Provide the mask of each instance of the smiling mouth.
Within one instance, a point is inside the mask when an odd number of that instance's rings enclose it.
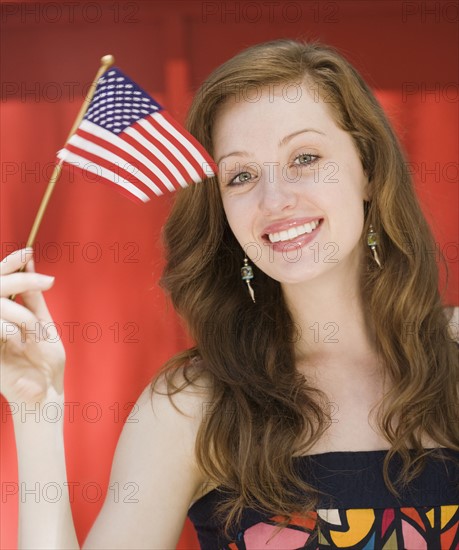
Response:
[[[324,220],[321,218],[305,224],[289,228],[288,230],[284,230],[279,232],[271,233],[263,235],[263,239],[272,243],[283,242],[289,242],[303,235],[312,233]]]

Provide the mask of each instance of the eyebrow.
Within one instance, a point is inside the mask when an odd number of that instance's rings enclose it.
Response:
[[[326,136],[326,134],[319,130],[311,128],[307,128],[295,132],[286,136],[280,140],[279,145],[281,147],[286,145],[292,139],[298,135],[303,133],[312,132],[317,133],[321,135]],[[246,157],[250,155],[246,152],[240,151],[235,151],[223,156],[218,160],[216,164],[219,165],[222,160],[228,157],[233,156],[239,156]]]

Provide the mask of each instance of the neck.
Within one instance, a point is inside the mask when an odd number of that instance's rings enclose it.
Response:
[[[293,319],[298,339],[296,343],[296,357],[299,364],[311,364],[357,372],[359,368],[374,362],[376,354],[373,332],[362,301],[359,276],[359,258],[352,258],[353,265],[351,269],[343,264],[339,265],[316,278],[302,283],[282,285],[282,290]]]

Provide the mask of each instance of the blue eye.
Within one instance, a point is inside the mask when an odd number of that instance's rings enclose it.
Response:
[[[301,154],[294,158],[294,164],[307,165],[309,165],[316,161],[319,157],[318,155],[304,153]],[[299,160],[299,162],[295,161]]]

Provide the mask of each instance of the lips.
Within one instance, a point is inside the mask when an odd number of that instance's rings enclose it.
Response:
[[[280,241],[288,242],[289,238],[288,233],[290,229],[297,228],[295,232],[290,231],[290,238],[293,239],[298,236],[298,233],[311,233],[317,226],[315,222],[321,223],[324,218],[316,217],[308,217],[306,218],[299,218],[287,220],[271,224],[265,228],[261,236],[262,239],[270,243]]]
[[[272,233],[268,235],[269,240],[273,243],[278,242],[287,242],[297,238],[302,235],[309,234],[319,225],[319,219],[299,226],[295,226],[283,231]]]
[[[298,254],[298,251],[313,242],[317,237],[322,227],[323,218],[320,218],[317,223],[311,222],[307,222],[314,227],[309,233],[305,232],[287,240],[275,240],[276,236],[279,236],[279,233],[269,234],[269,236],[263,237],[266,243],[268,243],[271,249],[276,252],[289,255],[288,254],[294,251]],[[293,226],[297,228],[302,226]]]

